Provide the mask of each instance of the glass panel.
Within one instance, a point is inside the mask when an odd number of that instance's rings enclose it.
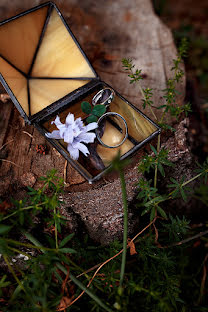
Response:
[[[122,145],[116,148],[109,148],[105,147],[98,142],[98,140],[91,144],[86,144],[90,152],[90,156],[86,157],[81,153],[79,155],[79,159],[75,162],[80,166],[81,170],[86,172],[93,177],[100,173],[108,166],[110,161],[117,155],[118,151],[123,155],[135,148],[140,142],[144,140],[157,130],[157,128],[124,100],[116,95],[114,99],[107,110],[109,112],[116,112],[125,118],[128,128],[128,137]],[[116,142],[120,142],[123,137],[123,133],[120,132],[119,127],[114,124],[115,121],[109,120],[107,119],[105,123],[104,133],[102,136],[102,141],[106,144],[112,146]],[[81,107],[82,100],[92,103],[92,97],[99,91],[97,90],[76,103],[72,103],[63,111],[58,113],[62,123],[65,123],[65,119],[69,112],[74,114],[75,118],[81,117],[84,122],[87,116],[82,112]],[[43,125],[47,132],[51,132],[57,129],[55,125],[50,123],[55,119],[56,115],[53,115],[49,120],[44,122]],[[60,148],[64,149],[67,153],[67,144],[62,140],[54,140],[60,143]]]
[[[27,79],[19,72],[13,67],[0,57],[0,71],[8,85],[19,102],[23,109],[28,115],[29,113],[28,101],[27,84]]]
[[[117,96],[116,95],[114,100],[110,105],[110,111],[119,113],[120,114],[125,118],[128,125],[128,131],[129,135],[139,142],[143,141],[145,139],[158,129],[138,112],[129,105],[119,97]]]
[[[40,9],[8,22],[0,26],[0,54],[19,69],[25,73],[28,73],[32,62],[35,51],[39,41],[40,35],[42,31],[45,21],[48,9],[48,6],[47,6]]]
[[[29,82],[30,93],[30,97],[31,115],[32,115],[40,111],[45,108],[49,105],[60,99],[66,95],[88,83],[90,81],[76,80],[72,80],[50,79],[30,79]]]
[[[133,143],[127,139],[126,140],[121,146],[120,146],[116,148],[109,148],[105,147],[100,144],[97,145],[97,149],[96,150],[98,154],[102,160],[105,166],[108,166],[110,161],[114,158],[115,158],[118,153],[119,150],[121,155],[121,156],[128,152],[130,150],[134,147]],[[106,144],[110,146],[114,146],[114,142],[119,143],[122,141],[123,136],[119,130],[115,128],[116,127],[106,121],[104,134],[102,137],[102,141]]]
[[[69,33],[59,15],[55,9],[53,9],[50,19],[48,24],[39,50],[34,64],[32,72],[32,76],[37,77],[91,77],[95,77],[95,76],[88,63],[80,51],[78,47]]]

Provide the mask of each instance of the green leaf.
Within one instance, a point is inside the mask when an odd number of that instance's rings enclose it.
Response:
[[[94,106],[93,111],[92,109],[92,114],[98,117],[101,117],[106,111],[106,106],[101,104],[102,105],[98,105]]]
[[[11,228],[12,227],[7,225],[1,224],[0,227],[0,233],[1,235],[6,233],[9,232],[9,231]]]
[[[71,240],[74,235],[74,233],[72,233],[70,234],[63,239],[60,244],[60,245],[58,246],[62,248],[65,244],[66,245],[67,242]]]
[[[35,190],[31,187],[29,186],[28,186],[27,185],[28,190],[32,192]]]
[[[176,179],[175,179],[171,177],[170,176],[170,180],[174,183],[174,186],[179,185],[179,184]]]
[[[0,281],[0,297],[3,297],[3,293],[2,288],[6,288],[6,287],[10,286],[11,283],[9,281],[5,281],[7,277],[5,274],[2,279]]]
[[[159,162],[158,164],[158,168],[160,172],[163,177],[165,176],[165,172],[163,167]]]
[[[157,209],[159,213],[163,218],[167,219],[167,215],[165,211],[160,207],[158,205]]]
[[[155,148],[155,147],[150,144],[150,147],[156,156],[157,156],[157,152]]]
[[[98,118],[96,116],[92,115],[90,115],[86,120],[86,121],[88,124],[93,122],[97,122]]]
[[[87,114],[87,115],[91,113],[92,109],[92,108],[89,102],[85,101],[84,100],[81,104],[81,108],[83,112]]]
[[[162,105],[158,107],[154,107],[157,109],[160,109],[166,107],[166,105]],[[162,89],[162,91],[163,91],[163,90]]]
[[[184,201],[186,202],[187,201],[187,197],[185,193],[183,188],[180,188],[181,195]]]
[[[7,275],[4,275],[0,281],[0,288],[4,288],[10,285],[11,283],[9,281],[5,281],[7,277]]]
[[[151,208],[151,206],[148,207],[142,211],[141,216],[142,216],[148,212]]]
[[[150,218],[150,222],[154,219],[155,215],[155,205],[151,210]]]
[[[64,253],[76,253],[76,251],[74,249],[70,248],[63,248],[59,249],[59,252]]]

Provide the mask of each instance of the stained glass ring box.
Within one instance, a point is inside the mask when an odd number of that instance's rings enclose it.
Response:
[[[49,142],[68,160],[71,165],[91,183],[101,177],[106,171],[110,163],[120,150],[121,158],[125,158],[131,155],[142,146],[160,132],[160,128],[139,110],[130,103],[111,87],[102,82],[90,63],[55,4],[48,2],[18,15],[0,23],[0,80],[15,105],[26,122],[34,125]]]

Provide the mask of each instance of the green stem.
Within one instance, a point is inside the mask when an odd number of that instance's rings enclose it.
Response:
[[[55,239],[56,249],[58,249],[58,238],[57,227],[57,223],[55,215],[56,217],[56,207],[54,207],[54,215],[55,229]]]
[[[181,188],[193,181],[198,178],[203,174],[201,173],[197,175],[185,182],[181,185]],[[174,190],[168,194],[168,196],[167,200],[168,200],[172,199],[172,195],[174,192]],[[159,201],[158,203],[160,203]]]
[[[9,261],[6,255],[3,255],[4,260],[6,263],[9,269],[9,270],[18,284],[22,290],[26,293],[26,291],[21,282],[18,278],[9,262]]]
[[[141,86],[139,81],[137,81],[138,83],[139,88],[141,93],[144,100],[146,99],[144,92]],[[150,110],[152,114],[155,119],[156,121],[157,119],[157,118],[154,112],[155,111],[153,111],[151,106],[149,106]],[[132,75],[134,75],[132,69],[130,70]]]
[[[127,244],[128,226],[128,209],[127,198],[126,185],[124,175],[124,173],[122,169],[118,172],[120,173],[120,178],[122,193],[123,206],[124,216],[124,221],[123,240],[123,248],[122,259],[120,277],[120,287],[122,287],[122,285],[124,277],[125,267],[126,262]]]
[[[43,202],[43,203],[31,206],[24,207],[19,209],[8,215],[3,218],[2,220],[5,220],[16,214],[20,211],[22,211],[32,209],[35,207],[40,206],[45,204],[47,202]]]
[[[19,254],[21,254],[29,258],[34,258],[32,256],[18,249],[14,248],[8,246],[8,250],[9,248],[10,250]]]
[[[201,173],[195,176],[189,180],[185,182],[180,186],[183,187],[194,180],[198,178],[203,174]],[[167,199],[165,201],[172,199],[172,194],[173,194],[175,190],[174,190],[167,195]],[[164,202],[164,200],[161,200],[157,202],[157,205],[162,202]]]
[[[139,82],[138,81],[138,85],[141,93],[144,100],[146,99],[145,96],[144,92]],[[152,107],[149,105],[150,110],[155,120],[157,120],[157,118],[153,110],[152,111]]]
[[[73,275],[70,272],[69,276],[72,281],[81,289],[87,293],[96,303],[106,311],[111,312],[113,311],[107,306],[94,294],[84,285]],[[59,269],[67,275],[68,273],[65,267],[59,263],[56,264]]]
[[[165,116],[166,112],[166,109],[165,112],[164,110],[161,118],[160,122],[161,124]]]
[[[157,179],[158,165],[158,160],[155,167],[154,183],[154,185],[155,189],[157,185]],[[157,153],[159,153],[160,149],[160,134],[158,135],[157,148]]]
[[[41,247],[37,246],[31,244],[23,243],[10,239],[5,239],[5,241],[12,244],[26,247],[31,248],[37,249],[43,251],[43,252],[46,251],[50,251],[57,252],[57,249],[48,248],[40,246]]]
[[[202,173],[199,174],[195,176],[189,180],[185,182],[180,186],[183,187],[188,184],[202,175]]]

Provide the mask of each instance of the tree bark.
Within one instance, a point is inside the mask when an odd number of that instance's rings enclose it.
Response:
[[[154,13],[150,0],[115,1],[105,0],[98,1],[92,0],[79,1],[75,0],[66,1],[57,0],[56,3],[101,79],[109,84],[137,107],[142,110],[141,94],[137,85],[130,85],[127,75],[122,69],[121,58],[132,58],[136,68],[141,69],[143,74],[142,87],[149,87],[153,89],[153,96],[154,106],[161,106],[164,102],[161,90],[165,89],[167,79],[171,77],[172,60],[176,57],[177,53],[171,32]],[[38,187],[38,178],[54,167],[58,170],[58,174],[63,177],[64,173],[65,159],[53,148],[49,145],[33,126],[26,125],[11,101],[0,104],[0,160],[0,197],[19,191],[27,185]],[[86,226],[91,237],[100,242],[105,243],[122,235],[122,221],[123,215],[120,182],[116,174],[107,176],[91,186],[68,164],[67,169],[67,183],[63,197],[65,203],[62,209],[65,216],[71,208],[75,214],[79,216]],[[14,0],[8,5],[7,0],[2,0],[0,8],[1,19],[5,19],[10,17],[43,2],[39,0]],[[136,189],[135,185],[138,180],[137,165],[139,158],[143,152],[139,151],[135,156],[132,165],[125,171],[129,204],[134,200]],[[37,154],[35,148],[36,144],[46,144],[49,152],[45,155]],[[185,77],[183,83],[178,86],[179,95],[177,101],[181,105],[184,97]],[[162,115],[160,110],[155,109],[154,112],[158,118]],[[130,218],[132,225],[136,223],[132,214],[130,212]],[[145,114],[154,119],[147,107]],[[169,123],[174,122],[170,118]]]

